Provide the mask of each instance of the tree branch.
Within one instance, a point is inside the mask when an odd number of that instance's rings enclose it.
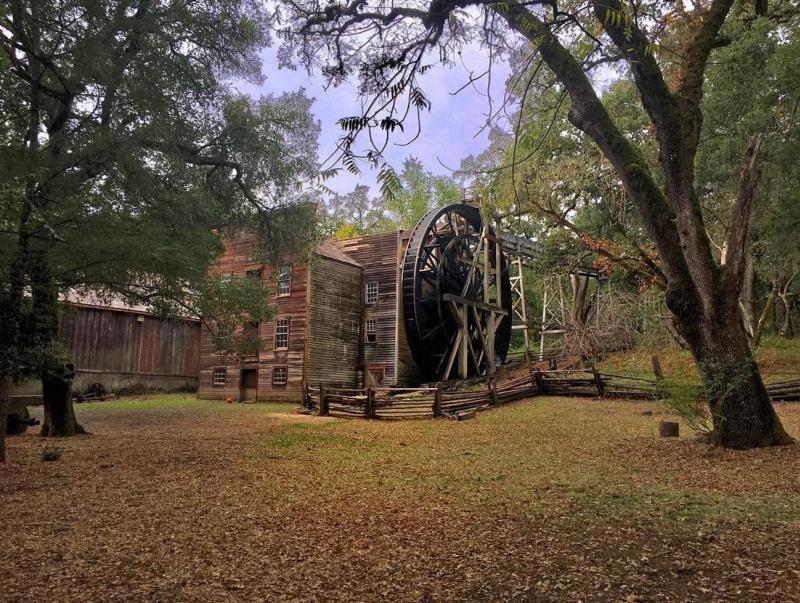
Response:
[[[741,289],[745,269],[746,251],[750,218],[752,211],[752,204],[760,174],[757,166],[758,156],[763,139],[761,133],[750,138],[744,156],[741,169],[740,189],[735,203],[731,210],[730,229],[725,245],[725,253],[722,259],[722,263],[731,278],[737,294]]]

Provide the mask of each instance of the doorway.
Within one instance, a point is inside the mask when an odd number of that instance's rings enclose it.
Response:
[[[255,402],[257,398],[258,376],[258,370],[255,368],[247,368],[241,369],[240,382],[240,402]]]
[[[378,366],[367,366],[365,373],[365,384],[367,388],[374,388],[383,387],[385,378],[385,369],[383,365]]]

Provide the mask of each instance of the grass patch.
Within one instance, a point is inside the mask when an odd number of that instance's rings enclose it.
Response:
[[[76,411],[82,414],[99,414],[124,411],[156,413],[161,412],[196,412],[200,413],[237,412],[262,414],[267,413],[285,414],[294,412],[295,405],[288,403],[227,404],[222,400],[205,400],[189,397],[185,394],[161,394],[153,397],[123,398],[112,400],[75,404]]]
[[[655,350],[635,349],[611,355],[601,363],[600,371],[611,372],[639,378],[654,378],[651,361],[653,354],[658,357],[666,379],[676,384],[691,385],[699,385],[700,378],[691,353],[674,345]],[[800,378],[800,338],[783,338],[775,336],[765,336],[754,355],[766,383]]]
[[[353,442],[352,438],[348,438],[331,432],[331,428],[336,424],[331,423],[294,423],[286,426],[282,426],[278,432],[270,435],[264,442],[264,446],[268,449],[277,449],[288,450],[302,448],[309,449],[320,445],[333,446],[344,446]]]
[[[617,519],[628,516],[642,515],[670,522],[700,522],[712,518],[739,519],[756,519],[764,521],[800,522],[800,495],[725,495],[660,488],[646,488],[606,492],[578,489],[569,492],[574,507],[573,511],[576,515],[602,519]]]

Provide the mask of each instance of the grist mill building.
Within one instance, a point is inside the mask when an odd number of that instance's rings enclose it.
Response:
[[[218,353],[214,333],[204,328],[200,347],[199,398],[215,399],[300,401],[303,381],[343,386],[391,385],[420,379],[398,324],[398,270],[405,240],[401,232],[393,232],[340,241],[327,241],[316,247],[311,256],[290,257],[280,266],[263,265],[251,260],[255,237],[245,235],[229,242],[217,269],[221,275],[260,275],[272,293],[270,301],[278,308],[275,317],[267,323],[251,326],[262,341],[258,354],[238,358]]]
[[[511,339],[512,316],[525,306],[511,292],[521,285],[521,275],[511,285],[504,250],[513,255],[522,253],[519,240],[513,244],[481,219],[480,210],[468,204],[455,204],[430,211],[412,230],[372,235],[347,240],[323,242],[309,255],[289,257],[275,267],[254,259],[255,238],[245,234],[227,243],[225,253],[214,270],[223,279],[228,275],[258,277],[269,287],[277,313],[271,321],[241,329],[234,335],[260,338],[260,351],[247,357],[220,354],[215,334],[204,328],[200,346],[199,397],[213,399],[301,401],[304,384],[343,387],[413,386],[425,382],[489,375],[505,360]],[[513,328],[526,328],[523,314],[519,326]]]

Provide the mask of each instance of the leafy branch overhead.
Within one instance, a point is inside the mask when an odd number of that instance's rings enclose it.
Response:
[[[0,387],[26,371],[48,379],[56,357],[57,301],[67,291],[120,296],[157,308],[197,308],[197,296],[206,290],[207,269],[223,251],[223,238],[244,228],[260,232],[264,255],[309,241],[314,218],[307,195],[296,185],[317,178],[316,148],[319,125],[310,114],[310,101],[302,91],[251,99],[234,92],[231,80],[262,81],[259,53],[271,40],[267,15],[256,3],[219,0],[197,3],[174,0],[104,0],[88,3],[77,0],[9,0],[0,7],[0,226]],[[26,326],[31,316],[40,317],[45,329],[34,359]],[[48,433],[75,431],[66,424]],[[42,292],[27,299],[26,291]]]
[[[762,6],[734,6],[733,0],[706,0],[687,7],[654,1],[590,0],[581,2],[452,0],[402,4],[357,0],[342,4],[329,4],[314,0],[284,0],[273,15],[283,41],[283,58],[289,63],[295,59],[308,68],[319,68],[333,85],[356,76],[364,99],[363,121],[351,120],[342,147],[352,163],[358,158],[352,149],[358,134],[367,131],[374,157],[381,156],[395,127],[385,126],[378,141],[371,134],[387,119],[405,121],[410,112],[412,90],[420,87],[428,56],[440,64],[454,64],[460,50],[470,43],[481,43],[493,60],[507,60],[522,47],[528,55],[518,62],[524,72],[532,63],[545,67],[564,102],[568,101],[567,122],[593,143],[612,168],[657,254],[658,264],[645,252],[639,257],[649,269],[657,269],[666,284],[666,300],[680,335],[687,341],[708,384],[726,381],[737,384],[710,400],[715,442],[726,446],[747,447],[791,442],[777,419],[749,350],[747,338],[739,320],[738,295],[741,289],[750,212],[758,178],[759,132],[754,132],[743,166],[735,219],[724,242],[725,262],[714,252],[696,185],[695,164],[703,130],[702,98],[707,69],[712,52],[726,44],[726,24],[733,13],[749,13],[752,21],[771,14]],[[630,76],[658,146],[656,161],[651,163],[637,139],[628,137],[601,98],[592,80],[601,66],[611,64]],[[797,8],[777,1],[772,7],[777,19],[797,20]],[[529,92],[523,80],[523,105]],[[538,68],[525,81],[533,84]]]

